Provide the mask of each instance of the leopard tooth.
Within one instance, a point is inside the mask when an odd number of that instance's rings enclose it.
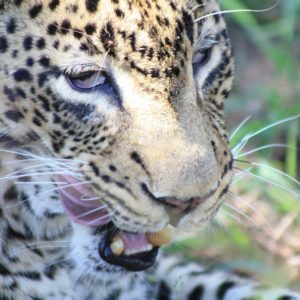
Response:
[[[124,255],[129,256],[140,253],[145,252],[151,251],[153,248],[154,247],[150,244],[145,245],[143,248],[137,249],[126,249],[124,253]]]
[[[113,239],[112,243],[111,243],[110,247],[113,253],[118,256],[122,255],[122,253],[123,253],[125,249],[125,245],[122,239],[119,235],[116,235]]]
[[[158,232],[153,232],[147,233],[147,238],[149,243],[154,246],[161,246],[167,244],[171,242],[175,234],[175,227],[171,226],[172,225],[167,225],[165,228]]]

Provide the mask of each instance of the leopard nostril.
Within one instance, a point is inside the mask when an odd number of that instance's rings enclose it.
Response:
[[[161,204],[174,208],[178,213],[187,213],[190,211],[194,209],[202,203],[209,199],[209,198],[213,196],[216,191],[216,189],[213,190],[206,194],[207,195],[194,197],[187,199],[179,199],[175,197],[177,196],[169,197],[156,197],[151,193],[146,184],[142,183],[141,186],[145,194],[151,198],[153,200],[160,203]]]

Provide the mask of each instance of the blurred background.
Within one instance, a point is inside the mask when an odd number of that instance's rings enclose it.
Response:
[[[227,125],[230,133],[234,133],[230,142],[236,158],[234,182],[216,221],[209,225],[201,236],[188,238],[167,248],[168,252],[179,252],[189,258],[209,262],[216,267],[225,268],[229,267],[253,275],[263,282],[280,286],[288,286],[300,290],[300,142],[300,7],[300,0],[281,0],[276,7],[266,12],[254,13],[230,13],[225,16],[234,48],[236,63],[236,77],[233,91],[226,104]],[[220,0],[222,10],[249,9],[263,9],[272,7],[277,0]],[[260,130],[271,124],[275,126],[265,130]]]

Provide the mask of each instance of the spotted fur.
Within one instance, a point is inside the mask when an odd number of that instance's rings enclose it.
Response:
[[[231,47],[224,21],[220,15],[196,20],[220,9],[214,0],[142,0],[0,0],[0,122],[1,126],[0,185],[0,234],[0,299],[108,299],[250,299],[256,295],[266,299],[300,299],[296,294],[281,291],[263,290],[250,280],[231,274],[216,271],[209,273],[197,264],[183,264],[175,258],[159,258],[156,269],[141,276],[127,273],[121,268],[108,264],[100,259],[97,248],[106,228],[92,228],[73,223],[65,216],[59,198],[55,173],[79,172],[107,206],[116,227],[133,232],[159,231],[170,222],[184,228],[197,230],[215,215],[228,188],[232,174],[232,159],[224,122],[224,101],[231,88],[234,67]],[[87,69],[99,72],[107,84],[87,91],[80,91],[70,84],[70,77],[82,73]],[[207,200],[200,204],[195,199],[207,196]],[[173,214],[174,207],[180,210],[180,214]],[[177,200],[170,203],[165,199],[172,198]]]

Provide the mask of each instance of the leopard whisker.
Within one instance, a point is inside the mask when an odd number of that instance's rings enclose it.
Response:
[[[142,280],[145,285],[154,292],[155,292],[156,289],[151,285],[150,284],[143,275],[145,274],[137,273],[134,275],[139,278],[141,280]]]
[[[43,182],[43,181],[38,182],[32,181],[28,182],[24,181],[16,181],[13,183],[21,185],[29,185],[44,184],[67,184],[67,182],[59,182],[55,181],[55,182],[52,181],[46,182],[47,181]]]
[[[227,10],[219,11],[211,13],[194,20],[194,23],[198,22],[209,17],[217,15],[222,15],[234,13],[249,12],[260,13],[267,12],[277,7],[281,0],[277,0],[275,4],[268,8],[264,9],[245,9]]]
[[[79,218],[86,216],[87,216],[95,212],[97,212],[105,209],[106,207],[107,209],[107,205],[102,205],[102,206],[95,208],[89,211],[82,214],[75,216]]]
[[[272,128],[282,124],[296,120],[300,118],[300,114],[297,114],[297,115],[280,120],[270,124],[252,133],[247,134],[237,145],[232,148],[232,151],[234,158],[237,158],[240,152],[245,146],[248,142],[249,140],[263,132],[264,132]]]
[[[99,72],[98,70],[97,75],[95,79],[94,84],[94,86],[99,78],[100,73],[101,73],[104,66],[104,64],[108,56],[109,52],[110,51],[106,51],[103,58],[102,62],[99,67]],[[96,86],[92,89],[92,90],[96,89]]]
[[[247,202],[247,201],[238,195],[237,195],[234,193],[230,191],[228,191],[229,194],[238,200],[242,202],[243,202],[243,204],[251,210],[260,217],[265,224],[266,225],[270,228],[271,228],[271,225],[263,215],[264,214],[262,214],[254,207],[248,203]]]
[[[73,250],[71,254],[70,251],[65,251],[60,254],[63,255],[67,254],[67,257],[66,257],[62,259],[56,260],[54,262],[50,262],[52,263],[46,265],[45,268],[46,269],[52,266],[62,262],[71,260],[82,252],[79,251],[75,252]]]
[[[255,227],[260,228],[260,227],[255,220],[254,220],[245,213],[231,204],[227,202],[223,202],[225,203],[223,205],[227,206],[227,207],[236,212],[252,223]]]
[[[79,198],[83,201],[93,201],[102,199],[102,197],[97,196],[95,197],[85,198],[85,195],[84,195]]]
[[[53,171],[51,172],[47,172],[31,173],[27,173],[14,176],[10,176],[8,177],[6,176],[1,179],[0,178],[0,182],[3,182],[12,180],[16,179],[29,177],[36,176],[53,175],[66,175],[66,174],[74,176],[80,176],[80,174],[71,173],[67,173],[64,171],[56,172],[58,171]]]
[[[252,117],[251,115],[249,116],[248,116],[244,119],[242,121],[236,128],[230,136],[229,140],[231,141],[241,129]]]
[[[199,4],[197,5],[190,10],[188,14],[190,15],[199,8],[202,7],[206,6],[203,4]]]
[[[254,168],[252,166],[244,170],[240,171],[239,172],[236,176],[235,174],[231,183],[231,185],[234,185],[235,184],[246,177],[248,175],[243,171],[250,171]]]
[[[223,213],[234,220],[238,223],[243,225],[245,223],[240,219],[242,218],[240,218],[234,214],[233,214],[227,210],[223,207],[222,208],[221,206],[220,211]]]
[[[290,146],[285,144],[269,144],[267,145],[261,146],[241,154],[236,157],[237,158],[241,158],[249,155],[260,151],[263,150],[271,148],[287,148],[297,150],[300,148]]]
[[[92,182],[88,181],[82,181],[84,182],[79,182],[71,184],[69,184],[63,187],[58,187],[46,190],[33,197],[28,198],[12,205],[7,206],[3,206],[0,208],[4,209],[8,209],[13,208],[17,206],[22,204],[27,201],[36,199],[40,197],[42,195],[48,194],[48,193],[59,190],[63,188],[73,187],[76,186],[84,184],[89,184]]]
[[[283,176],[294,182],[296,185],[300,186],[300,181],[299,181],[293,177],[289,175],[285,172],[282,171],[277,168],[275,168],[271,166],[265,164],[254,162],[244,162],[256,167],[258,167],[268,169],[274,171],[274,172]]]
[[[97,222],[105,219],[109,217],[111,218],[115,213],[113,212],[111,212],[105,215],[95,219],[87,223],[86,226],[91,226]]]
[[[236,169],[244,172],[250,177],[252,177],[262,182],[269,183],[274,186],[279,188],[289,193],[295,197],[298,198],[300,198],[300,194],[290,189],[289,189],[282,185],[271,181],[263,177],[252,173],[248,171],[243,170],[238,168],[234,168]]]
[[[17,170],[6,175],[3,179],[6,178],[17,178],[21,175],[31,176],[27,174],[29,173],[24,173],[24,171],[33,170],[37,168],[47,167],[47,172],[49,172],[49,170],[48,165],[44,164],[39,164],[37,165],[31,166]],[[62,167],[59,171],[64,172],[70,172],[67,168],[65,171]],[[41,175],[45,174],[44,173],[44,171],[40,170],[39,173]],[[31,175],[33,176],[37,175],[35,174]],[[0,182],[2,180],[1,178]],[[54,172],[53,170],[52,172]]]
[[[0,151],[1,152],[17,155],[24,156],[24,157],[33,158],[39,160],[50,160],[65,161],[70,162],[70,160],[61,158],[49,157],[40,156],[24,149],[19,149],[19,151],[15,149],[13,150],[9,150],[5,148],[1,148]],[[71,160],[78,163],[83,163],[85,162],[80,160],[74,159]]]

